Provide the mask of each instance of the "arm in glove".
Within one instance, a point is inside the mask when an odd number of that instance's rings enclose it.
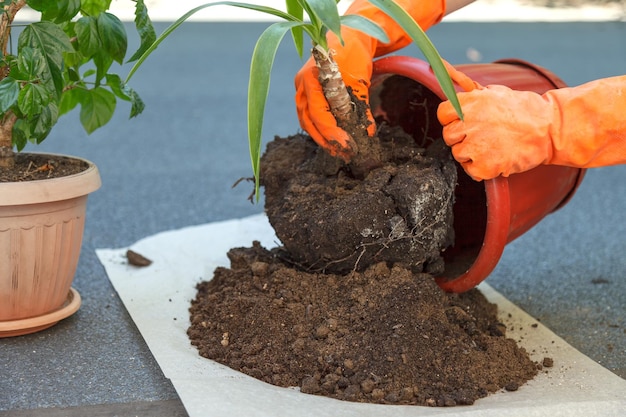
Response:
[[[491,179],[501,175],[506,176],[528,170],[542,164],[549,164],[588,168],[626,163],[626,75],[593,81],[577,87],[550,90],[542,95],[531,92],[512,90],[506,87],[493,85],[458,94],[465,121],[460,120],[449,102],[442,102],[438,110],[438,117],[443,127],[444,140],[452,149],[453,155],[471,177],[477,180]],[[458,72],[450,75],[456,80],[460,76]]]
[[[369,101],[369,89],[372,70],[372,61],[374,57],[386,54],[408,45],[412,41],[393,20],[366,0],[356,0],[345,13],[360,15],[373,21],[383,28],[390,39],[389,43],[383,44],[363,33],[348,27],[342,27],[343,47],[333,34],[328,35],[329,46],[334,52],[334,58],[338,65],[346,86],[350,87],[354,95],[367,102]],[[296,93],[296,107],[301,126],[316,142],[331,154],[349,159],[351,150],[347,133],[338,127],[324,96],[317,77],[318,72],[313,59],[309,59],[295,77]],[[396,0],[420,25],[425,30],[439,22],[444,14],[446,0]],[[454,7],[459,8],[456,4],[460,1],[469,4],[469,0],[448,0],[455,3]],[[370,136],[376,131],[373,122],[369,127]]]

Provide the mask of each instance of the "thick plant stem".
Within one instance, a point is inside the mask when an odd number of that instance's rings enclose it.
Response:
[[[367,126],[370,122],[364,114],[359,114],[358,109],[343,80],[338,66],[330,53],[317,44],[311,52],[319,71],[318,78],[331,111],[336,120],[339,127],[346,131],[349,136],[353,154],[352,158],[348,162],[352,172],[357,177],[365,177],[369,171],[381,165],[381,149],[378,137],[370,137],[367,132]]]
[[[343,80],[337,64],[332,58],[331,54],[318,45],[311,51],[318,67],[319,73],[318,77],[325,96],[329,104],[331,112],[335,117],[339,125],[343,125],[347,124],[351,121],[351,117],[355,117],[354,106],[345,84]]]
[[[17,118],[15,114],[9,110],[0,118],[0,167],[12,167],[14,164],[14,156],[12,138],[12,130]],[[0,20],[0,49],[2,52],[2,56],[6,56],[8,52],[8,45],[10,38],[11,26],[16,13],[27,4],[25,0],[18,0],[5,6]],[[9,69],[6,65],[0,68],[0,79],[4,79],[8,75]]]

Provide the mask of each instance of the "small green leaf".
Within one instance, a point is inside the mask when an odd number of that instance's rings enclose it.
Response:
[[[125,86],[122,82],[121,77],[116,74],[106,74],[106,80],[107,86],[111,88],[111,90],[117,97],[126,101],[130,101],[133,99],[128,95],[126,94],[125,90]]]
[[[300,22],[279,22],[273,24],[264,31],[259,38],[254,49],[250,69],[250,77],[248,91],[248,131],[251,161],[255,180],[255,191],[258,202],[260,184],[259,180],[263,122],[265,106],[269,90],[271,72],[278,47],[286,32],[299,25],[304,25]]]
[[[419,25],[405,10],[392,0],[368,0],[374,5],[395,20],[417,45],[424,55],[431,66],[436,77],[444,93],[455,109],[461,120],[463,120],[463,114],[457,97],[455,88],[438,52],[430,40]]]
[[[344,25],[360,31],[378,40],[383,43],[388,43],[389,39],[386,33],[379,25],[372,21],[359,15],[345,15],[341,17],[341,23]]]
[[[109,9],[112,0],[81,0],[81,14],[89,16],[96,16],[101,13]]]
[[[288,14],[292,16],[299,21],[303,21],[303,8],[299,1],[300,0],[286,0],[286,9]],[[303,32],[302,27],[293,27],[292,30],[292,36],[297,53],[302,59],[304,50],[303,41]]]
[[[103,78],[105,77],[113,62],[113,58],[109,54],[104,51],[100,51],[93,56],[93,62],[96,67],[96,80],[95,82],[96,86],[99,86]]]
[[[135,63],[127,75],[125,82],[128,83],[129,81],[142,64],[157,47],[162,42],[178,27],[190,17],[199,11],[211,6],[217,6],[224,5],[248,9],[272,15],[288,21],[297,21],[297,19],[287,13],[280,10],[269,7],[245,3],[232,2],[228,1],[222,1],[224,2],[219,2],[204,4],[194,8],[188,11],[169,26],[164,31],[150,46]]]
[[[82,101],[82,97],[86,90],[79,88],[73,88],[64,91],[60,101],[59,108],[59,115],[62,115],[68,113],[72,110]]]
[[[46,61],[40,51],[29,47],[26,47],[21,49],[17,58],[17,66],[20,76],[24,78],[24,81],[38,81],[46,69]]]
[[[307,2],[311,10],[324,26],[326,28],[335,34],[343,45],[343,40],[341,36],[341,21],[337,6],[336,0],[308,0]],[[318,41],[315,38],[314,41]]]
[[[90,134],[97,129],[105,125],[112,118],[116,104],[116,100],[114,94],[102,87],[98,87],[84,92],[86,93],[81,95],[81,103],[80,120],[86,132]]]
[[[140,45],[137,50],[127,62],[132,62],[137,60],[156,40],[156,33],[149,17],[147,8],[145,5],[143,0],[136,0],[135,14],[135,18],[134,20],[136,29],[140,37]]]
[[[31,136],[30,129],[30,125],[23,119],[18,119],[14,125],[12,131],[12,144],[17,148],[18,152],[23,150],[28,142]]]
[[[68,37],[63,30],[53,23],[44,21],[45,22],[36,22],[26,26],[18,39],[18,50],[29,47],[39,51],[45,57],[45,67],[41,76],[43,82],[49,85],[50,89],[56,91],[56,95],[60,97],[64,84],[62,72],[63,64],[63,54],[66,52],[72,52],[73,48]]]
[[[0,112],[4,113],[17,102],[17,99],[20,91],[19,87],[19,83],[13,78],[8,77],[0,81]]]
[[[126,54],[127,46],[127,35],[123,23],[115,15],[108,13],[102,13],[98,15],[97,20],[98,33],[104,50],[119,64],[123,64],[124,58]]]
[[[50,101],[49,92],[45,87],[39,84],[27,83],[20,91],[18,97],[18,109],[24,114],[32,117],[38,114],[42,111],[43,106],[47,105]]]
[[[76,22],[75,27],[78,45],[78,49],[82,55],[84,55],[87,59],[91,57],[100,50],[101,46],[100,35],[99,37],[98,26],[96,18],[89,16],[82,17]]]
[[[80,12],[81,0],[57,0],[57,13],[54,20],[58,23],[62,23],[70,20]],[[52,2],[46,2],[49,3],[54,3]]]
[[[51,102],[43,108],[41,112],[31,123],[33,131],[30,140],[34,140],[36,144],[40,144],[48,135],[58,119],[58,108],[56,104]]]
[[[129,118],[135,117],[142,113],[145,108],[145,104],[138,94],[132,89],[125,84],[124,89],[125,94],[131,98],[131,110]]]

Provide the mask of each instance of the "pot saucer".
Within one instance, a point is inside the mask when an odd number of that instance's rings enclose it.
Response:
[[[9,321],[0,321],[0,338],[18,336],[38,332],[54,325],[63,319],[68,317],[77,311],[81,304],[81,299],[80,295],[74,288],[70,288],[66,301],[60,308],[50,313],[41,316]]]

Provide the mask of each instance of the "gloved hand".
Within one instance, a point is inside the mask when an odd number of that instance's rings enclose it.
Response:
[[[465,89],[475,87],[474,91],[457,93],[464,116],[464,122],[459,119],[450,102],[442,102],[438,109],[438,118],[443,127],[443,136],[446,143],[451,146],[453,155],[469,175],[476,180],[492,179],[500,175],[507,176],[528,170],[542,164],[550,164],[586,168],[626,163],[626,76],[601,79],[576,87],[551,90],[542,95],[532,92],[513,90],[504,86],[492,85],[482,88],[460,72],[453,70],[450,75],[452,79]]]
[[[361,32],[348,27],[342,27],[343,47],[333,34],[328,34],[328,45],[334,52],[333,56],[338,65],[346,86],[350,87],[356,97],[369,102],[369,91],[373,58],[392,52],[409,44],[411,40],[393,20],[366,0],[355,0],[345,14],[356,14],[372,20],[384,29],[390,40],[388,44],[383,44]],[[352,149],[347,133],[338,127],[324,96],[317,77],[318,72],[312,57],[305,64],[295,77],[296,95],[296,108],[301,127],[322,147],[332,155],[341,157],[345,160],[350,160]],[[424,31],[440,21],[445,12],[445,0],[424,1],[406,0],[396,0],[421,26]],[[376,128],[370,113],[371,124],[368,129],[370,136],[374,134]]]

